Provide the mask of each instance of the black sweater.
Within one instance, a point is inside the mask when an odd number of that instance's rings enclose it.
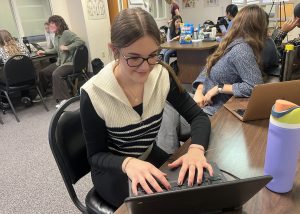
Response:
[[[81,93],[81,99],[80,108],[84,134],[87,145],[87,149],[89,161],[92,167],[96,169],[107,170],[121,170],[122,163],[127,156],[135,156],[133,155],[121,155],[118,153],[111,152],[111,145],[110,134],[108,134],[108,128],[105,122],[96,112],[86,91],[82,90]],[[191,124],[191,128],[192,144],[200,144],[207,148],[208,146],[211,126],[209,119],[205,113],[197,105],[187,92],[180,92],[179,88],[174,80],[170,77],[170,89],[166,100],[171,103],[176,110]],[[133,108],[141,115],[142,111],[141,104]],[[159,120],[158,125],[155,129],[160,127],[161,120]],[[162,117],[162,112],[160,115],[156,115],[156,117]]]

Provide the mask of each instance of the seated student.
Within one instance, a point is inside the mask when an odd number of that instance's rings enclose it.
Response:
[[[267,35],[267,22],[265,13],[263,9],[256,5],[248,5],[241,10],[237,15],[231,29],[226,35],[212,55],[208,57],[206,67],[200,74],[193,84],[193,86],[196,90],[194,97],[194,99],[197,103],[207,114],[212,115],[232,96],[241,97],[250,97],[254,85],[263,83],[262,74],[259,67],[261,56],[261,52],[263,47],[263,43]]]
[[[238,12],[238,8],[237,5],[233,4],[231,4],[227,6],[226,9],[226,17],[228,21],[227,32],[228,32],[231,27],[232,26],[234,17],[236,16]]]
[[[264,42],[262,53],[262,60],[261,58],[262,64],[262,69],[263,73],[270,75],[279,75],[279,67],[278,69],[279,63],[280,55],[276,47],[276,45],[272,38],[268,35],[265,41]],[[267,25],[269,25],[269,15],[266,13],[265,12],[267,20]]]
[[[300,3],[299,3],[295,6],[294,11],[294,18],[292,19],[287,20],[282,26],[280,30],[280,28],[278,28],[273,32],[272,37],[276,45],[279,47],[281,46],[282,42],[287,35],[287,33],[288,33],[296,27],[300,27]],[[300,38],[298,37],[291,42],[293,43],[300,44]]]
[[[182,23],[182,19],[181,16],[177,15],[175,15],[174,17],[173,15],[172,21],[170,26],[168,35],[167,36],[167,41],[172,41],[179,40],[180,34],[181,32],[180,27],[180,23]],[[167,49],[164,53],[164,60],[168,65],[169,63],[171,54],[176,53],[176,51],[171,49]]]
[[[109,203],[116,207],[120,206],[128,195],[128,177],[132,182],[132,191],[136,196],[138,183],[148,194],[152,193],[149,184],[158,192],[163,192],[156,179],[169,189],[170,185],[165,176],[158,168],[170,157],[156,145],[156,137],[159,129],[166,100],[170,102],[180,114],[184,116],[191,125],[192,129],[192,143],[187,153],[168,166],[172,168],[181,166],[178,182],[182,183],[185,174],[189,170],[189,185],[192,185],[195,172],[198,171],[197,182],[201,182],[203,167],[208,169],[212,175],[212,169],[204,155],[204,148],[208,147],[210,132],[210,122],[208,117],[197,105],[189,95],[180,85],[174,73],[169,66],[159,60],[158,53],[160,42],[160,33],[156,23],[151,14],[139,8],[130,8],[120,12],[111,26],[111,47],[115,60],[108,64],[82,87],[81,94],[80,109],[84,136],[86,141],[88,157],[91,168],[92,180],[99,195]]]
[[[5,64],[9,58],[15,55],[20,55],[18,54],[29,56],[29,52],[27,48],[23,45],[25,44],[19,42],[14,39],[10,33],[6,30],[0,30],[0,54],[1,64]],[[28,104],[31,103],[31,99],[29,97],[29,91],[22,91],[21,94],[22,97],[21,100],[24,104]],[[0,70],[0,84],[6,84],[5,82],[3,70]],[[2,98],[2,103],[1,105],[8,108],[9,106],[8,101],[4,98]]]
[[[48,20],[49,26],[51,32],[55,33],[54,44],[54,48],[44,51],[40,50],[37,52],[39,55],[46,54],[51,54],[58,53],[57,62],[51,64],[39,72],[39,77],[40,85],[42,93],[45,93],[48,87],[48,86],[52,81],[53,95],[54,99],[59,103],[56,107],[58,108],[62,102],[66,102],[64,101],[71,97],[69,91],[66,81],[62,77],[69,74],[73,72],[73,67],[72,63],[74,55],[75,49],[85,43],[74,33],[70,31],[67,25],[62,17],[57,15],[52,15]]]

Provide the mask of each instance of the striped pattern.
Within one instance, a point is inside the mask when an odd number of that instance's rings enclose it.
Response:
[[[114,153],[120,155],[129,155],[137,157],[143,154],[145,151],[155,140],[159,131],[162,119],[162,111],[159,115],[155,115],[140,123],[133,124],[128,126],[116,128],[108,128],[108,133],[109,137],[108,141],[110,146],[109,145],[109,149]]]
[[[168,71],[160,65],[156,65],[151,72],[144,86],[143,107],[143,113],[141,116],[134,110],[122,89],[119,85],[113,73],[114,67],[117,63],[113,62],[106,66],[103,70],[86,83],[83,88],[88,94],[95,110],[99,117],[104,120],[107,128],[108,138],[108,148],[112,153],[123,156],[126,155],[136,157],[142,155],[155,140],[156,138],[161,124],[163,111],[165,103],[170,87],[170,81]]]

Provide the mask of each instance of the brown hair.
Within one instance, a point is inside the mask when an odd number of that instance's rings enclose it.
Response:
[[[49,25],[52,21],[52,23],[56,23],[55,24],[58,28],[58,32],[57,30],[56,34],[61,35],[64,31],[69,29],[68,26],[65,21],[61,16],[57,15],[52,15],[54,16],[49,17],[48,21]]]
[[[216,50],[212,55],[208,57],[206,65],[208,76],[211,70],[211,69],[217,62],[226,52],[226,49],[231,42],[238,38],[244,38],[245,42],[249,44],[253,51],[257,62],[260,66],[261,58],[261,52],[263,47],[263,43],[267,36],[267,23],[266,14],[264,10],[257,5],[248,5],[240,10],[234,19],[233,24],[231,28],[221,42]]]
[[[121,49],[129,46],[139,39],[146,35],[151,37],[155,41],[158,46],[160,45],[160,32],[154,19],[151,14],[144,10],[138,7],[133,8],[122,10],[115,19],[111,27],[111,44],[113,52],[115,59],[118,58],[120,54],[119,51]],[[172,68],[165,63],[159,61],[159,64],[163,65],[169,72],[172,76],[182,91],[182,89],[178,79],[175,74]]]
[[[21,53],[18,47],[16,42],[10,33],[6,30],[0,30],[0,46],[4,48],[10,56],[16,55]]]

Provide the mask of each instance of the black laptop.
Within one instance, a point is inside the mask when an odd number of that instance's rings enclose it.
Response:
[[[232,181],[226,181],[225,177],[215,164],[213,166],[215,172],[213,177],[210,177],[206,171],[204,174],[202,185],[195,185],[192,187],[188,187],[185,182],[181,187],[177,186],[177,178],[180,169],[166,171],[168,175],[167,177],[172,187],[172,190],[161,192],[163,193],[146,194],[141,190],[139,191],[139,195],[135,197],[132,193],[130,188],[130,196],[124,200],[130,214],[154,214],[165,213],[168,211],[173,214],[192,213],[216,213],[233,210],[241,209],[242,205],[248,201],[252,197],[269,182],[273,178],[270,176],[262,176],[243,179],[239,179]]]

